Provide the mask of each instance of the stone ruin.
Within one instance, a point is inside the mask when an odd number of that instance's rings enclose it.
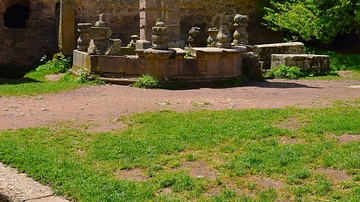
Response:
[[[139,5],[140,27],[139,31],[140,36],[135,34],[131,36],[131,42],[125,47],[120,39],[111,39],[112,30],[103,18],[103,14],[99,14],[99,20],[93,25],[89,23],[78,23],[79,38],[77,40],[77,50],[73,50],[73,67],[71,71],[75,74],[85,71],[91,76],[95,76],[103,80],[114,83],[130,83],[143,74],[148,74],[167,81],[178,81],[192,83],[225,80],[235,78],[245,74],[251,78],[256,79],[261,78],[263,70],[279,64],[292,65],[307,64],[300,68],[311,68],[317,71],[329,71],[329,64],[327,57],[308,55],[304,54],[304,44],[296,42],[292,43],[269,44],[261,45],[249,45],[247,29],[249,20],[248,16],[237,14],[231,20],[227,17],[221,20],[218,27],[209,27],[206,31],[208,35],[198,27],[192,27],[189,32],[187,48],[184,41],[180,40],[180,13],[179,0],[140,0]],[[230,34],[230,26],[235,29],[234,33]],[[322,63],[318,61],[326,61]]]

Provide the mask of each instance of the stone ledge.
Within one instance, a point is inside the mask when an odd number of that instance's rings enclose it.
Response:
[[[59,197],[53,196],[53,191],[52,193],[51,188],[43,185],[26,176],[26,174],[22,173],[18,173],[18,171],[12,168],[5,166],[0,162],[0,201],[9,202],[45,202],[49,201],[54,202],[67,202],[69,201]]]
[[[273,67],[281,65],[291,66],[295,66],[301,69],[302,70],[310,70],[314,71],[318,73],[323,73],[330,70],[330,56],[326,55],[301,54],[272,54],[271,57],[271,67]]]

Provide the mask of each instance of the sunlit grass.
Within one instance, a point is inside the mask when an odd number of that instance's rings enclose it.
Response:
[[[121,117],[118,119],[128,126],[116,132],[87,132],[80,127],[62,124],[0,132],[0,161],[12,166],[42,182],[51,186],[57,193],[79,201],[262,201],[283,201],[287,200],[320,201],[356,201],[360,199],[360,168],[359,141],[340,145],[333,135],[349,134],[360,135],[360,106],[357,100],[348,105],[341,102],[335,103],[333,108],[307,109],[286,108],[286,109],[202,111],[179,113],[169,111],[151,112]],[[317,168],[341,170],[349,174],[350,179],[342,183],[334,182],[326,176],[316,173]],[[216,179],[190,175],[193,168],[184,166],[191,162],[201,162],[206,165],[207,170],[216,173]],[[121,172],[135,168],[142,170],[145,179],[138,181],[119,177]],[[284,185],[279,188],[264,187],[256,181],[262,178],[271,179]],[[302,140],[296,144],[284,144],[280,142],[284,139]],[[163,193],[164,188],[172,191],[169,193]]]

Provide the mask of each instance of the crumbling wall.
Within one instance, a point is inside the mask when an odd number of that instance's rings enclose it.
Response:
[[[57,29],[59,0],[0,0],[0,64],[5,63],[13,63],[19,65],[30,65],[46,53],[54,53],[58,52]],[[221,19],[227,15],[233,16],[237,13],[245,14],[250,17],[250,26],[248,29],[250,44],[280,41],[282,37],[272,32],[260,25],[260,19],[256,15],[256,2],[261,0],[189,0],[180,0],[181,26],[181,39],[187,41],[188,33],[192,26],[200,26],[204,31],[206,27],[214,26],[218,26]],[[139,0],[103,0],[99,1],[87,0],[75,0],[75,24],[82,22],[89,22],[94,24],[98,20],[98,16],[101,12],[105,14],[105,19],[113,30],[112,38],[120,38],[124,44],[129,43],[131,34],[139,34]],[[29,18],[26,22],[26,28],[6,28],[2,22],[4,14],[8,8],[15,4],[25,4],[30,10]]]

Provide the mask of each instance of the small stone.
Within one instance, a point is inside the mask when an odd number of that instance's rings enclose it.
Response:
[[[3,111],[9,111],[9,109],[8,108],[4,108]]]

